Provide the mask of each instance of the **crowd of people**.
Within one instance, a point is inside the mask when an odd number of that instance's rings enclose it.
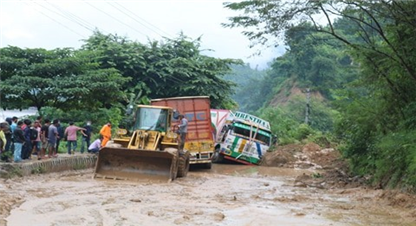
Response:
[[[104,125],[100,131],[100,137],[91,143],[92,133],[93,129],[90,121],[87,121],[84,127],[75,126],[73,122],[69,122],[69,126],[65,129],[61,126],[60,120],[56,119],[52,121],[48,119],[43,120],[40,115],[33,123],[30,119],[19,120],[17,117],[7,118],[5,122],[0,123],[0,151],[1,161],[18,162],[34,159],[40,160],[58,157],[59,149],[61,141],[66,141],[67,155],[74,155],[77,148],[78,132],[82,134],[80,153],[88,152],[89,153],[98,153],[101,148],[111,139],[111,122]]]
[[[5,122],[0,123],[0,151],[1,161],[16,162],[20,162],[24,160],[33,159],[41,160],[58,157],[60,143],[62,140],[66,141],[67,155],[74,155],[78,145],[78,132],[82,134],[80,153],[88,152],[89,153],[98,153],[111,139],[112,131],[111,122],[107,122],[100,130],[99,138],[91,142],[92,133],[93,129],[91,125],[91,121],[87,121],[84,127],[75,126],[73,122],[69,122],[69,126],[64,129],[58,119],[54,119],[52,122],[48,119],[43,120],[40,115],[33,123],[28,119],[20,120],[16,117],[11,118],[7,118]],[[178,135],[179,151],[183,152],[187,131],[188,121],[183,115],[179,115]]]

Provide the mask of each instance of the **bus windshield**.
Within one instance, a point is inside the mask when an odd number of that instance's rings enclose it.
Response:
[[[255,140],[265,143],[265,144],[270,145],[271,140],[271,136],[272,137],[270,132],[260,129],[258,129],[258,132],[256,127],[252,127],[248,125],[240,123],[234,123],[233,128],[233,133],[236,135],[244,136],[249,138],[250,136],[250,131],[252,128],[251,135]],[[257,133],[255,137],[254,136],[255,132],[256,133],[257,130]]]

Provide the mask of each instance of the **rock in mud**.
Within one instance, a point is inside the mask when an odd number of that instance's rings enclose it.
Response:
[[[294,187],[307,187],[307,185],[305,183],[301,182],[295,182]]]
[[[224,220],[225,219],[225,215],[221,212],[218,212],[214,214],[214,218],[216,222],[217,220],[219,222]]]

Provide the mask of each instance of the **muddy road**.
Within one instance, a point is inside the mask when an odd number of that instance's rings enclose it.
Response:
[[[181,178],[170,183],[130,182],[126,181],[96,180],[92,179],[92,170],[71,171],[4,180],[0,181],[0,225],[122,225],[416,225],[416,215],[408,209],[390,206],[381,196],[382,190],[355,188],[348,189],[336,188],[330,189],[306,186],[297,186],[294,179],[300,175],[316,173],[310,170],[300,170],[272,167],[257,167],[237,165],[214,164],[212,170],[192,170],[186,178]]]

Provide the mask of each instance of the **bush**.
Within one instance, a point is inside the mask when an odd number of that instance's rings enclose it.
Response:
[[[284,138],[279,138],[279,140],[278,145],[282,145],[293,144],[299,143],[299,141],[291,137],[282,137]]]
[[[294,141],[294,140],[291,134],[291,131],[295,130],[299,124],[299,123],[292,119],[290,115],[281,108],[277,107],[276,108],[268,107],[270,108],[263,109],[261,114],[259,114],[261,118],[270,122],[272,133],[276,135],[279,139],[279,144]]]
[[[292,136],[295,139],[301,141],[307,138],[311,135],[317,133],[308,125],[303,123],[299,125],[297,129],[293,131]]]
[[[307,139],[311,142],[318,144],[321,147],[331,148],[331,144],[333,139],[331,135],[329,134],[324,134],[321,132],[317,132],[317,133],[309,135]]]
[[[389,134],[380,138],[376,146],[379,153],[376,160],[376,167],[375,179],[385,185],[391,187],[395,187],[400,184],[403,187],[416,187],[416,129],[411,131],[401,131]]]

